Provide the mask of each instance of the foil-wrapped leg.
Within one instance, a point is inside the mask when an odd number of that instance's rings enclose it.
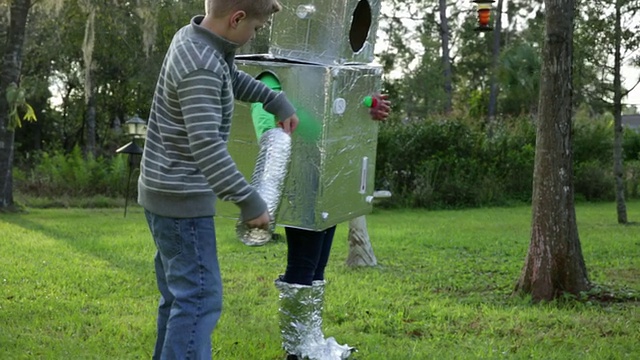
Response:
[[[296,355],[299,359],[320,360],[338,360],[347,359],[354,350],[351,346],[338,344],[333,337],[325,339],[322,330],[322,315],[324,292],[324,281],[314,281],[313,286],[285,283],[281,278],[275,281],[276,287],[280,292],[280,327],[283,348],[290,355]]]
[[[251,180],[251,184],[258,192],[266,203],[271,220],[271,222],[268,230],[262,229],[253,229],[246,226],[246,223],[239,221],[236,225],[236,233],[238,238],[245,244],[251,246],[256,246],[263,245],[270,240],[275,229],[275,221],[291,156],[291,138],[282,128],[276,127],[264,133],[260,139],[260,150],[256,161],[256,165]]]
[[[324,335],[322,331],[322,317],[324,302],[325,287],[326,281],[324,280],[316,280],[312,282],[312,297],[317,300],[313,301],[314,306],[312,318],[317,319],[316,325],[323,339]],[[324,351],[325,357],[319,357],[318,359],[326,360],[333,359],[347,359],[356,349],[346,344],[342,345],[337,342],[333,336],[325,339]]]

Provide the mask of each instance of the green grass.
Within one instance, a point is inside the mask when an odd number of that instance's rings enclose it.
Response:
[[[354,360],[453,359],[640,359],[640,316],[638,296],[640,289],[640,226],[617,226],[614,204],[579,204],[577,211],[582,248],[591,280],[624,302],[565,301],[533,305],[526,299],[509,296],[523,264],[529,242],[530,207],[523,207],[446,211],[379,211],[366,217],[379,267],[349,269],[344,263],[348,252],[346,224],[339,225],[327,274],[325,333],[360,349]],[[122,209],[38,209],[26,214],[0,214],[0,359],[149,359],[153,350],[156,294],[152,262],[154,249],[141,208],[133,206],[124,219]],[[283,241],[256,248],[246,247],[233,237],[234,220],[217,219],[219,254],[224,283],[225,308],[213,338],[215,359],[282,359],[277,322],[277,293],[272,282],[284,267],[287,252]],[[640,220],[640,202],[628,203],[629,220]]]

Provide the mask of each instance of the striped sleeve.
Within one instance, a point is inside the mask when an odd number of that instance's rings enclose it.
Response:
[[[287,119],[295,113],[295,109],[289,101],[283,91],[279,92],[274,91],[260,81],[255,79],[249,75],[242,71],[237,70],[234,65],[233,86],[236,100],[253,103],[262,103],[265,110],[274,115],[280,121]]]
[[[241,209],[241,219],[249,220],[258,217],[267,209],[265,203],[259,195],[248,183],[238,170],[227,149],[227,145],[220,135],[220,127],[222,123],[222,104],[234,100],[222,98],[221,90],[223,86],[223,82],[220,76],[213,71],[201,69],[192,72],[183,78],[179,84],[177,93],[187,133],[190,150],[199,169],[204,175],[215,193],[220,199],[236,203]]]

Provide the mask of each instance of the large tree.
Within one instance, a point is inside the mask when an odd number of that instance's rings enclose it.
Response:
[[[519,293],[531,294],[533,301],[551,300],[567,293],[578,295],[582,291],[588,290],[590,286],[583,257],[577,228],[574,201],[571,137],[572,129],[572,64],[574,9],[574,0],[545,0],[546,13],[545,20],[545,34],[543,43],[539,111],[537,129],[532,206],[532,228],[530,245],[523,269],[515,290]]]
[[[6,33],[6,39],[5,52],[0,65],[0,210],[10,210],[14,208],[12,172],[14,153],[14,130],[9,118],[9,105],[6,98],[7,90],[13,84],[19,86],[22,63],[22,58],[26,26],[31,0],[12,0],[10,6],[10,19]]]

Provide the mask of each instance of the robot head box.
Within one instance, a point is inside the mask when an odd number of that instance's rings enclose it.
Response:
[[[313,63],[329,64],[362,63],[369,63],[373,61],[375,41],[380,11],[380,0],[292,0],[281,2],[283,10],[275,15],[268,26],[263,29],[257,34],[255,39],[240,49],[237,54],[270,54],[274,57]]]
[[[370,118],[366,99],[380,88],[381,67],[365,65],[333,66],[269,60],[258,57],[240,56],[236,60],[239,69],[255,77],[267,72],[276,76],[282,89],[293,103],[300,119],[300,124],[292,136],[291,158],[276,220],[277,224],[313,230],[322,230],[341,222],[369,213],[372,208],[371,202],[373,193],[378,124]],[[255,166],[259,147],[251,117],[251,104],[237,102],[229,142],[229,151],[243,174],[250,179]],[[235,207],[221,206],[217,211],[220,216],[238,216]]]

